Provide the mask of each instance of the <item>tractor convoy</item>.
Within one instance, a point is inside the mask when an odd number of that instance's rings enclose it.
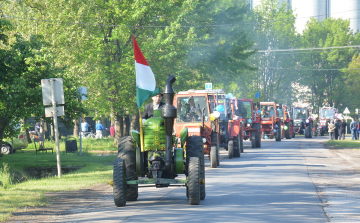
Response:
[[[313,134],[313,118],[310,106],[304,103],[293,104],[291,108],[274,102],[255,102],[251,99],[237,98],[231,94],[227,94],[221,89],[193,90],[181,91],[176,94],[172,86],[176,79],[171,75],[167,78],[163,96],[165,104],[160,109],[154,110],[154,116],[144,121],[139,120],[140,131],[131,130],[131,136],[121,137],[119,145],[117,158],[114,162],[113,177],[112,183],[113,187],[114,202],[117,207],[125,206],[127,201],[137,201],[139,188],[152,186],[158,188],[174,186],[186,187],[186,195],[190,205],[197,205],[206,197],[205,182],[205,156],[209,158],[211,168],[217,168],[220,164],[220,148],[226,149],[228,158],[239,157],[244,152],[243,141],[250,140],[252,149],[261,147],[261,139],[275,139],[275,141],[294,138],[296,134],[304,134],[306,138],[311,138]],[[320,113],[320,127],[322,136],[327,128],[327,122],[333,118],[336,110],[332,108],[321,108]]]

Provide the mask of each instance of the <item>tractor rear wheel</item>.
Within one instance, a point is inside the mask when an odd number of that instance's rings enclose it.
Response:
[[[287,124],[288,129],[285,131],[285,138],[287,139],[291,139],[292,125],[290,122],[289,124]]]
[[[256,148],[260,148],[261,146],[261,140],[260,129],[258,129],[255,136],[255,140]]]
[[[234,154],[234,142],[233,140],[229,140],[228,145],[228,158],[231,159],[233,158]]]
[[[120,139],[118,150],[118,159],[123,159],[125,163],[126,171],[126,179],[129,180],[138,180],[138,178],[136,170],[136,150],[134,141],[132,137],[130,136],[126,136],[121,138]],[[138,185],[131,185],[131,187],[127,188],[127,201],[136,201],[138,197]]]
[[[276,131],[276,141],[281,141],[281,126],[279,122],[278,125],[279,127]]]
[[[189,161],[187,183],[187,189],[189,204],[192,205],[198,205],[200,202],[200,185],[199,181],[200,177],[200,162],[198,157],[190,157]]]
[[[233,157],[240,157],[241,155],[241,135],[240,137],[241,131],[236,138],[236,141],[234,143],[234,150]]]
[[[126,168],[124,162],[124,160],[120,159],[116,159],[114,163],[113,178],[113,188],[114,202],[117,207],[125,206],[126,204],[127,191],[127,187],[125,177]]]
[[[216,168],[217,166],[217,151],[216,146],[212,146],[210,150],[210,164],[211,168]]]
[[[251,144],[252,148],[256,148],[256,133],[255,132],[251,132]]]
[[[214,143],[216,143],[216,158],[215,162],[216,160],[216,165],[219,166],[220,162],[220,154],[219,150],[220,150],[219,140],[219,136],[217,132],[213,132],[211,135],[211,141]],[[212,146],[211,151],[212,149],[215,146]]]
[[[204,155],[204,151],[202,139],[200,136],[189,136],[187,140],[186,154],[187,156],[187,163],[191,162],[189,161],[190,157],[198,157],[200,162],[200,200],[204,200],[206,195],[205,184],[205,170]]]

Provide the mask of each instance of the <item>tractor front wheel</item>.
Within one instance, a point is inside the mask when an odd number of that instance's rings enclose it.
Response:
[[[118,159],[123,159],[125,163],[126,171],[126,179],[129,180],[138,180],[138,176],[136,170],[136,150],[134,141],[132,137],[131,136],[121,137],[120,140],[118,150]],[[138,185],[134,184],[136,185],[130,185],[132,186],[127,189],[127,201],[136,201],[138,197]]]
[[[126,204],[127,189],[125,177],[126,168],[124,162],[124,160],[120,159],[116,159],[114,163],[113,178],[113,188],[114,202],[117,207],[125,206]]]
[[[191,157],[198,157],[200,162],[200,200],[204,200],[206,195],[205,184],[205,172],[204,155],[204,151],[202,139],[200,136],[189,136],[187,140],[186,154],[188,159],[187,160],[188,164],[190,162],[189,159]]]
[[[192,205],[198,205],[200,202],[200,182],[199,184],[200,176],[200,162],[198,157],[190,157],[189,162],[188,170],[187,189],[189,204]]]
[[[251,144],[252,148],[256,148],[256,133],[255,132],[251,132]]]

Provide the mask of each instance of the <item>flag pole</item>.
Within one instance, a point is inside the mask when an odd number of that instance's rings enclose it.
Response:
[[[139,118],[140,134],[140,146],[141,152],[144,152],[144,139],[143,141],[144,135],[142,121],[141,112],[139,108]]]

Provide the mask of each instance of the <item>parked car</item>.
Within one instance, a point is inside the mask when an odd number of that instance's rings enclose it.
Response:
[[[9,138],[3,139],[3,143],[1,146],[1,153],[4,154],[9,154],[13,153],[17,150],[23,149],[27,148],[28,144],[28,142],[27,137],[25,132],[20,132],[18,136],[18,137]]]

